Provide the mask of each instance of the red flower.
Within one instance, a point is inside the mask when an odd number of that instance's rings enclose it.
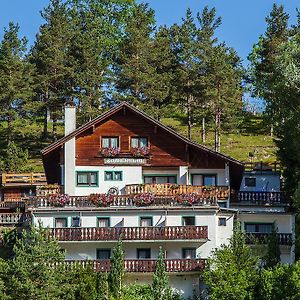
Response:
[[[102,207],[106,207],[110,206],[113,202],[114,198],[114,196],[110,194],[90,194],[89,199],[95,206]]]
[[[138,194],[133,197],[133,201],[135,205],[140,206],[146,206],[151,205],[154,201],[154,194],[150,193],[140,193],[142,194]]]
[[[48,196],[48,203],[52,206],[59,207],[63,207],[68,204],[69,204],[70,200],[69,195],[65,194],[53,194]]]

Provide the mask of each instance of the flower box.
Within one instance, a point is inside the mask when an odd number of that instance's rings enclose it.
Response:
[[[175,196],[175,200],[176,200],[178,204],[183,205],[191,206],[197,204],[199,200],[199,195],[198,195],[195,193],[186,193],[188,194],[183,194],[177,195]]]
[[[48,201],[49,205],[56,207],[63,207],[68,204],[70,203],[70,198],[68,194],[53,194],[48,196]]]
[[[98,207],[107,207],[111,205],[113,203],[114,197],[112,194],[90,194],[89,199],[89,201],[93,204]]]
[[[120,152],[120,148],[116,148],[106,147],[101,149],[100,154],[105,157],[113,157],[117,156]]]
[[[133,203],[137,206],[147,206],[151,205],[154,201],[154,194],[150,193],[143,193],[139,194],[136,194],[133,198]]]
[[[150,148],[148,147],[135,147],[131,149],[131,152],[134,157],[142,157],[146,156],[150,154]]]

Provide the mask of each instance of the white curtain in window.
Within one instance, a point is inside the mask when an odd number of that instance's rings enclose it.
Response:
[[[131,146],[132,148],[136,148],[139,147],[138,140],[138,138],[131,138]]]
[[[111,138],[111,147],[114,148],[118,148],[118,138]]]
[[[88,174],[86,173],[79,173],[77,176],[78,180],[78,184],[88,184]]]
[[[103,218],[99,218],[98,221],[98,227],[102,227],[101,228],[105,227],[109,227],[109,220],[104,218],[102,219]]]
[[[67,219],[58,218],[56,219],[55,220],[55,228],[62,228],[67,227],[66,220]]]
[[[152,219],[150,218],[142,218],[141,221],[141,227],[148,227],[152,226]]]
[[[148,138],[140,138],[140,147],[147,147],[148,146],[147,139]]]

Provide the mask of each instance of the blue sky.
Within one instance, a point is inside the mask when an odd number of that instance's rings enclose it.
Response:
[[[225,40],[227,44],[235,48],[246,64],[246,57],[251,50],[252,46],[258,39],[259,35],[263,33],[265,29],[265,17],[270,11],[274,2],[279,4],[283,4],[286,10],[291,16],[291,22],[294,23],[296,18],[296,6],[300,7],[299,1],[293,0],[276,1],[268,0],[172,0],[149,0],[148,3],[155,11],[158,25],[164,24],[169,25],[180,22],[186,10],[189,6],[194,12],[199,11],[206,5],[210,7],[215,6],[218,14],[222,17],[222,25],[216,33],[220,40]],[[39,12],[50,2],[47,0],[2,0],[0,4],[0,36],[2,35],[4,27],[11,21],[17,22],[20,26],[20,33],[26,36],[32,45],[42,19]]]

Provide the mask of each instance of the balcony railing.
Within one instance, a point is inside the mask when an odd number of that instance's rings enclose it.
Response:
[[[1,180],[2,186],[14,186],[19,185],[17,186],[36,185],[40,185],[47,184],[46,177],[44,173],[2,173],[1,176]]]
[[[96,206],[91,202],[87,196],[71,196],[69,202],[63,207],[84,207],[95,208]],[[156,196],[153,202],[149,205],[150,207],[179,206],[184,206],[178,203],[174,197],[170,196],[168,197]],[[133,196],[127,195],[119,195],[114,197],[113,203],[109,207],[135,207],[135,202],[134,204]],[[51,206],[47,197],[32,197],[26,202],[29,206],[36,207],[41,207],[46,208]],[[197,203],[193,204],[193,206],[217,206],[217,198],[206,198],[204,199],[200,199]]]
[[[264,172],[268,171],[275,172],[280,172],[281,170],[281,166],[279,162],[270,162],[268,163],[261,161],[257,162],[244,162],[245,171],[255,171]]]
[[[232,202],[235,202],[244,204],[269,205],[287,205],[288,203],[286,196],[284,192],[259,192],[241,191],[232,195]]]
[[[132,184],[130,185],[126,185],[125,189],[125,193],[129,195],[133,194],[148,193],[152,193],[158,196],[174,196],[180,194],[185,194],[194,193],[199,195],[203,199],[213,199],[224,200],[228,199],[229,195],[229,190],[230,190],[228,186],[196,186],[188,185],[166,184]]]
[[[10,226],[19,225],[23,223],[31,220],[31,215],[26,213],[0,213],[0,226]]]
[[[204,269],[206,264],[206,259],[166,259],[164,260],[167,273],[168,272],[198,272]],[[130,273],[135,272],[147,273],[148,272],[154,272],[156,266],[157,260],[149,259],[128,259],[124,261],[124,265],[125,271]],[[78,260],[67,260],[63,262],[65,267],[69,268],[73,268],[77,266],[90,267],[97,272],[106,272],[110,271],[110,260],[94,260],[90,261]]]
[[[123,240],[138,240],[151,241],[155,240],[166,241],[189,240],[208,240],[208,226],[169,226],[167,227],[106,227],[102,228],[98,227],[90,228],[54,228],[50,230],[50,235],[60,241],[117,241],[121,236]]]
[[[270,235],[269,233],[246,233],[246,243],[249,244],[266,244],[268,243],[268,239]],[[290,233],[278,233],[277,236],[278,241],[280,245],[284,245],[291,246],[293,242],[292,239],[292,234]]]

